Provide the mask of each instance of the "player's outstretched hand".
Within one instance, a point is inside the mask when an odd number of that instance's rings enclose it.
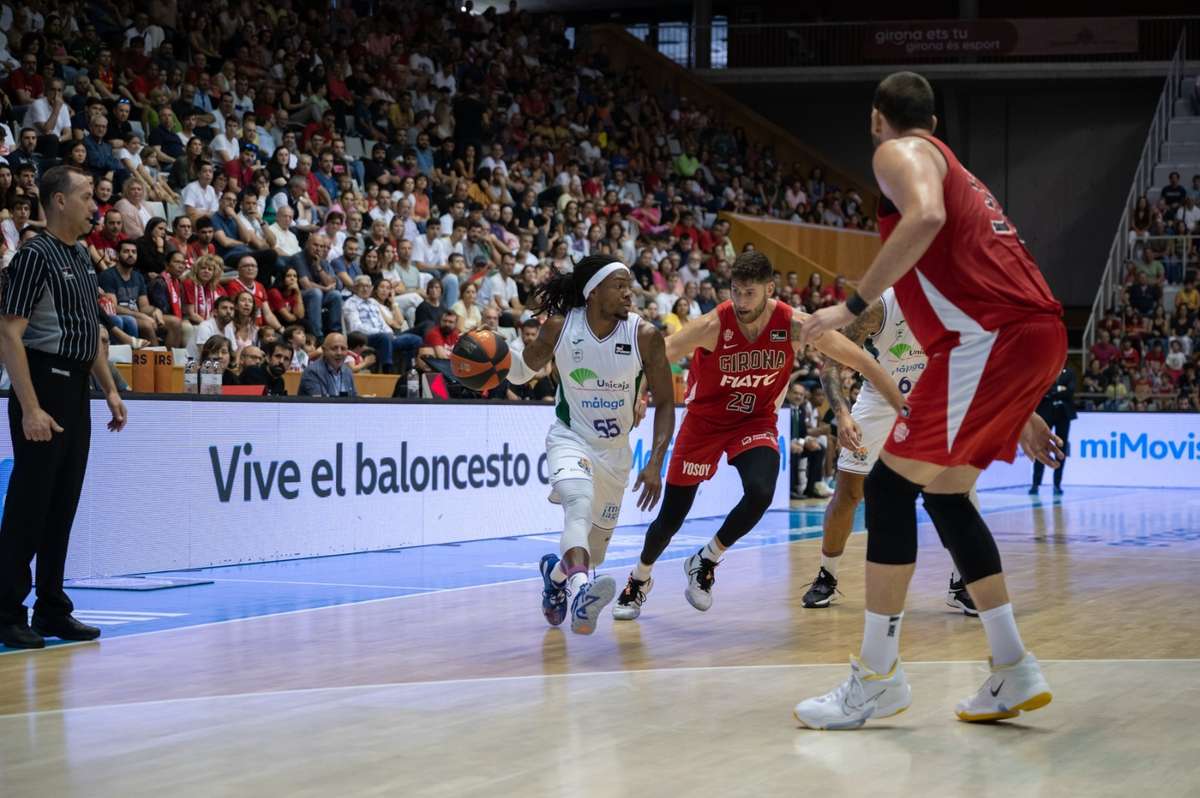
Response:
[[[811,343],[827,331],[840,329],[848,324],[854,319],[854,315],[849,311],[844,302],[837,305],[818,310],[801,323],[801,335],[799,343],[801,347]]]
[[[1020,445],[1025,455],[1030,459],[1041,463],[1052,468],[1058,468],[1066,456],[1062,449],[1063,440],[1051,432],[1050,428],[1040,416],[1034,413],[1025,424],[1020,437]]]
[[[636,494],[641,488],[641,494],[638,500],[638,509],[645,511],[652,509],[656,504],[662,492],[662,479],[660,470],[652,460],[639,473],[633,489]]]

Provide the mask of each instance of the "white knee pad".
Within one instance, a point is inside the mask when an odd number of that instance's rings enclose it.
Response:
[[[583,479],[566,479],[555,483],[554,490],[564,511],[564,529],[561,537],[560,548],[563,553],[572,548],[580,547],[587,550],[589,546],[589,532],[591,528],[593,493],[593,485],[591,480]]]
[[[590,563],[592,568],[597,568],[604,562],[608,546],[614,532],[614,529],[605,529],[592,524],[589,536],[589,547]]]

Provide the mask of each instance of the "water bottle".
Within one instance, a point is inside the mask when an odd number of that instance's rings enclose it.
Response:
[[[211,360],[205,362],[200,371],[200,393],[210,395],[220,394],[221,390],[221,376],[218,362]]]
[[[186,362],[183,377],[183,392],[189,394],[195,394],[199,392],[199,369],[197,363],[193,358],[189,357]]]
[[[420,385],[418,373],[415,368],[410,368],[406,377],[406,397],[411,399],[416,398],[420,398]]]

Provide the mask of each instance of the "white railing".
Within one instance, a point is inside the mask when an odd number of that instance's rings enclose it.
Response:
[[[1097,294],[1083,336],[1083,369],[1086,373],[1091,346],[1094,342],[1098,323],[1107,309],[1119,298],[1124,276],[1124,265],[1129,253],[1130,218],[1136,201],[1152,187],[1154,169],[1160,159],[1163,146],[1167,138],[1169,124],[1173,116],[1175,102],[1180,95],[1180,88],[1186,65],[1186,29],[1181,33],[1172,59],[1169,64],[1164,89],[1159,98],[1130,189],[1125,201]]]

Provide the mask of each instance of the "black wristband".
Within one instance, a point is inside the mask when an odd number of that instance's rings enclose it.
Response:
[[[847,309],[856,317],[866,310],[869,304],[856,293],[847,299],[846,304]]]

